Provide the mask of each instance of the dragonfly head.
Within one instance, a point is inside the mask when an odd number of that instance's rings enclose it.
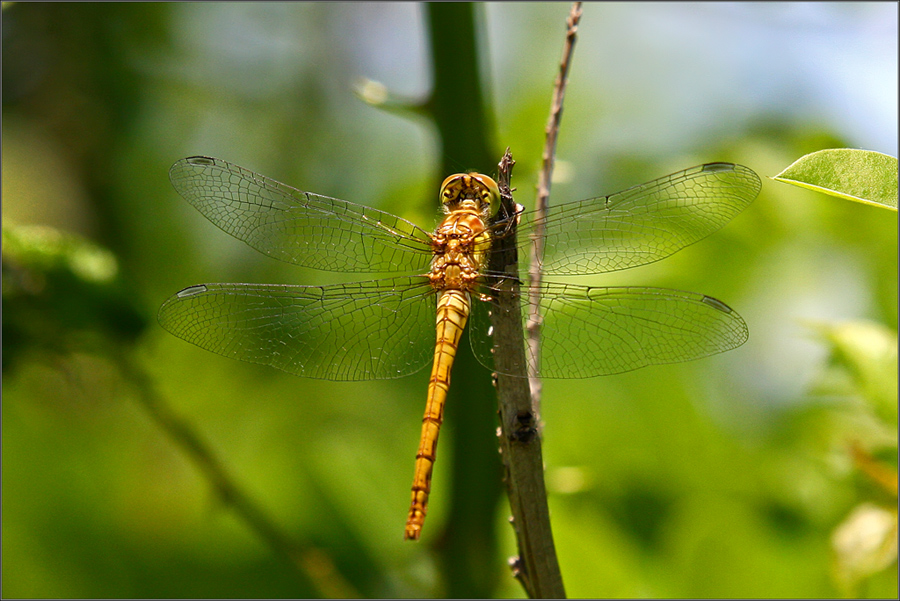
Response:
[[[440,196],[444,213],[449,213],[459,210],[474,210],[483,217],[487,217],[495,213],[499,205],[500,198],[498,184],[488,176],[473,172],[465,174],[455,174],[446,178],[441,187]]]

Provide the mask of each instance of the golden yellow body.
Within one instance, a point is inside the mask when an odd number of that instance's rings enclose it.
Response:
[[[439,432],[443,419],[443,410],[450,383],[450,374],[461,336],[471,309],[470,293],[475,286],[490,245],[490,239],[485,222],[499,199],[498,185],[490,178],[479,173],[452,175],[445,180],[441,189],[441,198],[446,216],[433,235],[434,257],[429,275],[432,286],[438,291],[435,350],[419,447],[416,460],[411,503],[405,531],[405,538],[415,540],[419,538],[425,517]]]

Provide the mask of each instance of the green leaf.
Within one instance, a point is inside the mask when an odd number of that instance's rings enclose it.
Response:
[[[76,351],[97,351],[109,349],[108,341],[132,343],[147,325],[147,319],[119,276],[118,262],[111,252],[77,235],[45,226],[19,225],[5,221],[2,225],[2,334],[3,342],[2,367],[4,372],[28,351],[63,355]]]
[[[858,395],[866,401],[878,416],[893,428],[896,428],[898,413],[898,384],[897,380],[898,360],[898,343],[897,332],[880,324],[866,321],[849,321],[834,323],[818,323],[808,322],[808,326],[815,331],[822,340],[830,346],[832,367],[850,376],[846,392]]]
[[[832,149],[819,151],[803,156],[772,179],[832,195],[849,200],[882,207],[898,211],[898,159],[878,152],[854,149]]]
[[[79,280],[98,285],[107,285],[114,281],[118,275],[118,263],[112,253],[74,234],[68,233],[46,226],[13,224],[8,221],[3,223],[2,232],[3,259],[33,270],[45,272],[55,269],[68,270]]]

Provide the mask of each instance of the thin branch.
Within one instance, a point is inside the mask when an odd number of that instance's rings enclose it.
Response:
[[[162,396],[157,393],[154,384],[148,374],[131,360],[125,352],[114,357],[121,371],[137,389],[139,402],[166,434],[192,460],[223,502],[231,506],[239,517],[295,572],[303,585],[313,588],[325,597],[334,598],[359,598],[359,594],[351,584],[343,578],[329,556],[321,550],[311,545],[300,545],[291,540],[237,484],[214,453],[188,423],[178,417]]]
[[[540,284],[544,237],[543,227],[536,228],[532,241],[529,303],[527,353],[521,342],[523,338],[515,234],[518,209],[512,197],[510,183],[513,161],[508,149],[500,163],[498,182],[501,193],[500,215],[512,220],[510,235],[499,237],[492,246],[489,272],[507,275],[496,282],[497,303],[491,317],[494,330],[496,381],[500,411],[500,441],[519,555],[511,563],[514,574],[531,598],[564,598],[565,592],[553,541],[545,486],[539,420],[541,386],[538,378],[540,363],[539,351],[541,319],[537,292]],[[555,86],[544,151],[535,214],[537,223],[542,224],[549,196],[553,163],[567,78],[582,5],[576,1],[572,7],[567,22],[566,43]],[[518,374],[514,367],[527,365],[527,373]]]
[[[546,138],[542,156],[542,169],[539,175],[538,190],[534,211],[536,225],[532,237],[532,253],[529,271],[531,287],[529,295],[529,316],[526,328],[528,337],[528,373],[534,411],[539,419],[542,387],[539,377],[540,369],[540,332],[542,321],[540,306],[539,286],[542,278],[541,265],[544,248],[544,234],[543,221],[548,205],[558,132],[562,114],[563,103],[570,65],[576,39],[577,27],[582,13],[581,2],[574,2],[567,20],[567,29],[564,50],[554,88],[550,114],[546,128]]]
[[[520,300],[515,233],[518,210],[511,195],[510,178],[513,162],[508,148],[499,166],[498,182],[501,193],[501,207],[497,218],[511,220],[509,235],[498,237],[491,249],[489,272],[501,274],[494,283],[497,303],[492,313],[494,332],[496,380],[500,418],[500,444],[519,555],[511,562],[514,574],[531,598],[563,598],[565,593],[552,536],[543,471],[541,442],[532,405],[525,366],[525,352]]]

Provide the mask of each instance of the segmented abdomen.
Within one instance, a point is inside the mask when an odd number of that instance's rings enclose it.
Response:
[[[448,290],[441,293],[437,305],[437,333],[433,366],[429,382],[426,409],[424,414],[419,449],[417,453],[411,503],[405,531],[405,539],[418,540],[426,514],[430,485],[439,433],[443,418],[443,410],[450,383],[450,374],[461,336],[470,312],[470,298],[468,292],[457,290]]]

